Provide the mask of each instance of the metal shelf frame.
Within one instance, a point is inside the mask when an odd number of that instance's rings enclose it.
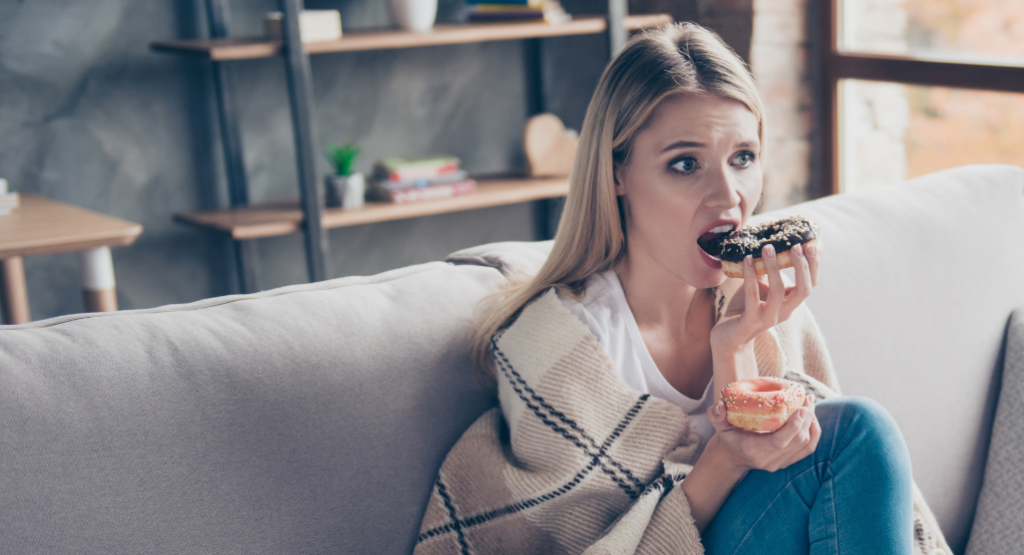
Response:
[[[327,279],[330,247],[328,234],[323,225],[324,200],[321,182],[316,174],[317,132],[314,119],[315,107],[309,53],[302,43],[299,34],[298,15],[304,7],[304,0],[279,0],[280,10],[283,14],[283,35],[282,48],[296,152],[296,161],[308,279],[312,282]],[[227,60],[218,60],[211,56],[211,70],[231,208],[249,206],[249,195],[239,117],[234,88]],[[542,38],[522,38],[526,69],[528,115],[544,112]],[[260,291],[260,266],[255,239],[232,240],[239,289],[244,293]],[[608,0],[607,30],[611,55],[618,54],[628,38],[626,19],[628,12],[627,0]],[[205,0],[210,38],[215,39],[230,39],[227,0]],[[556,224],[555,217],[560,199],[533,200],[537,211],[537,235],[542,238],[552,238]],[[169,50],[159,43],[154,43],[154,50]]]

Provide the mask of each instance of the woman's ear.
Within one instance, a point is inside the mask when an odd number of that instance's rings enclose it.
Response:
[[[626,190],[624,184],[624,179],[625,169],[623,165],[619,163],[615,163],[613,167],[613,175],[615,186],[615,193],[618,197],[624,195]]]

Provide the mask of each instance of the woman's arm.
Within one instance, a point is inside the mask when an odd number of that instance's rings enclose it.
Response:
[[[719,442],[721,438],[717,433],[710,440],[691,472],[683,482],[682,487],[688,501],[698,531],[702,532],[714,517],[727,499],[735,486],[745,476],[747,469],[735,467],[730,455]],[[757,377],[758,373],[756,360],[753,349],[753,341],[746,347],[727,355],[713,352],[715,404],[719,403],[722,389],[730,383],[745,378]],[[709,418],[716,416],[709,413]]]
[[[692,471],[682,483],[698,531],[703,532],[750,469],[760,469],[772,472],[785,467],[811,454],[816,447],[821,431],[807,397],[805,406],[794,413],[782,428],[770,434],[759,434],[735,428],[726,421],[725,408],[719,398],[721,390],[730,382],[759,375],[754,354],[754,337],[788,318],[810,293],[817,280],[818,262],[816,248],[805,254],[799,245],[790,250],[794,263],[797,285],[788,289],[783,284],[773,248],[766,246],[763,257],[768,273],[767,301],[761,301],[762,285],[757,279],[750,256],[744,260],[744,292],[736,295],[739,301],[713,329],[711,339],[713,356],[716,403],[708,412],[708,417],[716,431]]]
[[[711,438],[690,474],[683,481],[681,486],[686,497],[697,529],[702,533],[724,504],[737,484],[743,479],[747,470],[731,466],[731,462],[727,452],[719,443],[719,437],[716,435]]]
[[[744,379],[758,377],[759,373],[754,350],[754,342],[750,341],[738,350],[726,352],[712,352],[714,389],[714,403],[720,401],[721,392],[729,384]]]

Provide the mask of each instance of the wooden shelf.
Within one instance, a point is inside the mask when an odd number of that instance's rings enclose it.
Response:
[[[478,192],[472,194],[437,200],[406,204],[367,202],[364,208],[355,210],[328,208],[322,213],[322,226],[328,229],[499,206],[564,196],[568,193],[568,181],[564,178],[535,178],[531,179],[497,179],[479,180]],[[180,213],[175,215],[175,220],[227,234],[236,241],[286,235],[300,231],[303,215],[297,201],[219,210]]]
[[[307,52],[311,54],[406,48],[453,44],[591,34],[603,33],[608,27],[605,16],[579,16],[564,24],[528,23],[453,24],[435,26],[432,32],[423,34],[392,30],[376,31],[349,31],[340,40],[309,43],[305,45]],[[215,61],[239,60],[272,57],[282,53],[282,42],[261,37],[220,39],[160,41],[150,43],[153,51],[200,57]],[[628,15],[625,24],[630,31],[653,27],[672,22],[672,18],[667,14]]]

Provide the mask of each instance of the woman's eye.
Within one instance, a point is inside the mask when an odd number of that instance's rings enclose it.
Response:
[[[747,167],[753,163],[755,156],[752,152],[746,151],[742,152],[737,154],[733,159],[733,165],[740,167]]]
[[[695,170],[698,166],[695,158],[691,157],[686,157],[674,161],[670,164],[670,168],[678,173],[688,174]]]

